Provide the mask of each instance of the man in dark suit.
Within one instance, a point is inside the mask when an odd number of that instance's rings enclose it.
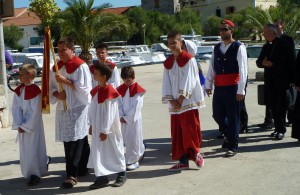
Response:
[[[275,139],[279,140],[283,139],[284,135],[286,131],[285,122],[286,105],[281,102],[286,102],[286,90],[289,88],[292,81],[292,66],[295,60],[293,52],[290,46],[284,40],[277,37],[278,33],[277,27],[272,24],[268,24],[264,26],[264,36],[267,42],[263,47],[261,52],[256,62],[259,68],[264,68],[265,96],[266,105],[270,105],[274,120],[275,130],[271,135],[275,137]]]
[[[294,86],[294,80],[293,83],[290,87],[286,92],[286,103],[287,115],[287,119],[286,126],[291,126],[293,121],[293,109],[295,101],[295,98],[296,94],[293,88]],[[273,24],[277,27],[278,33],[278,37],[284,40],[288,45],[293,52],[294,56],[292,57],[296,58],[295,45],[294,41],[292,37],[284,33],[285,23],[280,19],[276,19],[278,20],[274,20]]]

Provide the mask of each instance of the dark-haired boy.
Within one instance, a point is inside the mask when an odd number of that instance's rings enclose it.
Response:
[[[118,173],[116,180],[112,186],[115,187],[120,187],[127,181],[126,172],[126,167],[124,153],[124,147],[119,116],[118,105],[118,101],[119,93],[111,86],[113,85],[107,83],[112,74],[111,68],[106,64],[99,63],[95,68],[94,75],[94,79],[99,82],[99,85],[92,89],[91,93],[92,97],[89,113],[89,119],[90,127],[89,132],[92,136],[91,153],[89,160],[88,167],[94,169],[95,175],[97,177],[94,183],[88,187],[91,189],[96,189],[104,187],[109,183],[108,175]]]
[[[135,169],[139,168],[139,161],[143,159],[145,151],[145,147],[143,143],[142,120],[142,115],[141,111],[143,106],[143,97],[146,91],[135,81],[135,74],[134,69],[130,66],[124,66],[121,71],[121,77],[124,83],[117,88],[117,91],[120,93],[121,97],[118,102],[119,104],[119,111],[120,119],[124,141],[126,148],[126,152],[125,156],[127,168],[127,171],[135,170]]]
[[[112,75],[108,81],[107,82],[112,85],[115,89],[120,85],[120,78],[117,66],[116,64],[107,59],[107,54],[108,56],[107,50],[108,52],[108,47],[106,44],[102,43],[95,47],[96,53],[97,59],[98,57],[98,62],[90,67],[90,70],[93,75],[94,73],[95,66],[99,64],[100,63],[104,63],[109,66],[112,70]],[[92,83],[93,87],[95,87],[98,83],[93,78]]]

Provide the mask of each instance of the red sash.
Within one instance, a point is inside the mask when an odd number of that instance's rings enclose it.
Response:
[[[215,75],[215,86],[226,86],[237,85],[240,79],[239,73],[235,73],[231,74],[225,74]]]

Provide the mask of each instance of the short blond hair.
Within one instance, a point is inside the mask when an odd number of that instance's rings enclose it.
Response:
[[[22,65],[19,69],[19,71],[25,71],[29,73],[32,77],[33,80],[36,76],[37,74],[37,72],[35,66],[31,64],[26,64]]]

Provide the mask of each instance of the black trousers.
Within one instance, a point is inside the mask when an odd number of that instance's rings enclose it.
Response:
[[[88,142],[88,138],[87,136],[82,139],[80,139],[76,141],[64,142],[65,157],[67,177],[71,177],[71,176],[76,178],[80,172],[87,170],[87,164],[89,156],[90,150]]]
[[[245,103],[245,99],[243,100],[242,100],[240,104],[241,108],[240,113],[240,122],[241,130],[245,130],[248,126],[248,116],[246,107]]]
[[[294,114],[293,116],[294,118],[292,126],[292,133],[291,137],[296,139],[300,139],[300,92],[298,92],[297,95],[297,97],[294,110]]]
[[[286,97],[286,90],[276,89],[273,88],[269,90],[272,98],[270,99],[271,101],[271,110],[273,115],[274,121],[275,131],[281,133],[285,133],[286,131],[285,123],[286,111],[286,107],[285,103]]]

